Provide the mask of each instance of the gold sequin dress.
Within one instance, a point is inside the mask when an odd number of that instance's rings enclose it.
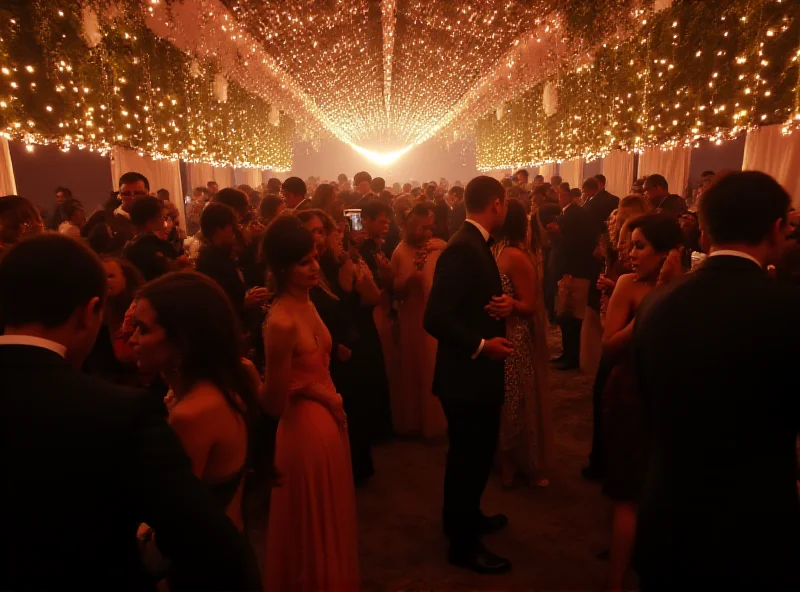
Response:
[[[513,343],[514,352],[505,360],[505,396],[500,429],[499,450],[511,458],[516,472],[541,478],[548,464],[552,448],[551,413],[549,402],[547,367],[549,355],[546,342],[546,316],[540,292],[537,304],[537,312],[531,317],[509,316],[506,321],[506,338]],[[514,287],[508,275],[501,273],[503,293],[515,297]],[[540,283],[539,268],[532,256],[536,274],[536,281]]]

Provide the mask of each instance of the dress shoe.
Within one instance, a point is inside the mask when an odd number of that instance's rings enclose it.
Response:
[[[508,519],[506,515],[502,514],[495,514],[497,515],[488,516],[482,515],[479,524],[479,532],[482,534],[489,534],[497,532],[505,528],[508,524]]]
[[[581,474],[584,479],[591,481],[602,481],[604,475],[604,471],[596,465],[591,465],[591,464],[581,469]]]
[[[554,364],[554,369],[561,371],[571,371],[580,369],[580,365],[576,362],[563,360],[562,362]]]
[[[458,552],[451,550],[448,557],[448,562],[452,565],[471,570],[479,574],[492,575],[503,574],[511,570],[511,564],[509,560],[498,556],[488,551],[482,545],[470,551],[466,552]]]

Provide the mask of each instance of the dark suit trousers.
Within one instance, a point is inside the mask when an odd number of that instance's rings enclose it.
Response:
[[[558,318],[558,323],[561,329],[563,354],[565,362],[570,363],[579,364],[580,360],[580,336],[582,324],[582,320],[572,317],[563,316]]]
[[[480,540],[479,527],[481,498],[487,484],[497,445],[502,407],[497,405],[471,405],[442,401],[442,406],[448,422],[449,449],[447,457],[444,489],[443,522],[451,538],[451,548],[457,552],[466,552],[477,546]]]

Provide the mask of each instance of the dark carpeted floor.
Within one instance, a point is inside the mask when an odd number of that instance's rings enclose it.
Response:
[[[504,512],[511,522],[507,530],[486,538],[485,543],[490,549],[511,559],[513,563],[512,573],[502,576],[482,576],[449,566],[446,560],[447,542],[441,531],[440,515],[446,446],[399,440],[373,449],[377,475],[357,493],[363,589],[369,591],[432,590],[594,590],[602,588],[608,564],[595,558],[596,553],[608,545],[609,504],[601,494],[599,485],[584,481],[580,476],[580,468],[585,464],[591,441],[591,399],[589,379],[581,374],[553,372],[551,376],[557,461],[550,475],[551,485],[546,488],[504,490],[494,475],[483,498],[486,513]]]

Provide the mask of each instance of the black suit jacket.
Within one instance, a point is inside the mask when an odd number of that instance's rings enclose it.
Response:
[[[556,221],[560,230],[552,235],[551,267],[555,275],[559,280],[563,275],[569,274],[575,277],[587,279],[592,277],[594,267],[593,260],[593,255],[597,240],[597,234],[590,216],[578,204],[570,204]]]
[[[599,192],[583,205],[583,210],[590,216],[598,234],[598,236],[606,231],[606,222],[611,214],[618,206],[620,201],[618,197],[611,194],[604,189]]]
[[[437,261],[433,282],[424,316],[424,329],[438,341],[433,390],[434,394],[443,400],[468,404],[491,404],[502,405],[504,396],[504,363],[492,361],[482,355],[473,360],[472,356],[480,346],[481,340],[505,336],[505,322],[492,319],[484,309],[492,297],[502,295],[502,286],[498,269],[490,248],[478,229],[468,221],[461,228],[450,240]]]
[[[652,294],[638,310],[635,328],[635,360],[651,438],[652,454],[639,509],[636,560],[640,573],[654,578],[673,577],[677,583],[714,579],[719,589],[732,589],[737,580],[760,583],[758,589],[800,589],[800,507],[798,503],[796,439],[800,425],[800,373],[796,370],[800,352],[800,324],[796,312],[799,294],[770,281],[758,265],[740,257],[715,256],[675,285]]]
[[[140,391],[115,386],[74,370],[57,354],[44,348],[0,344],[0,374],[3,378],[0,400],[0,519],[4,541],[0,555],[0,589],[75,589],[130,590],[148,588],[136,541],[138,524],[145,522],[156,530],[159,548],[170,558],[189,589],[254,589],[261,586],[251,550],[216,502],[192,473],[190,463],[172,430],[163,419],[163,407],[152,396]]]
[[[243,277],[235,261],[229,252],[216,246],[206,244],[200,249],[196,263],[196,271],[206,275],[215,281],[227,294],[239,316],[241,320],[245,319],[244,303],[246,288]]]

